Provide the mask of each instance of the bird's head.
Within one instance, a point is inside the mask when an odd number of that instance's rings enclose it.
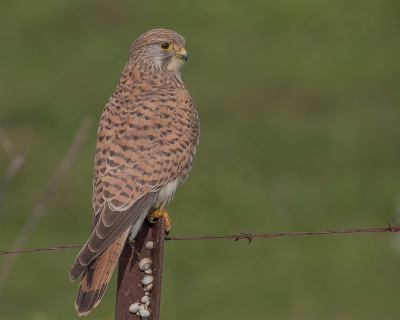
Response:
[[[131,49],[129,61],[134,64],[138,64],[164,70],[179,72],[180,69],[184,64],[188,57],[185,47],[186,43],[184,38],[179,34],[173,31],[165,29],[153,29],[139,36],[134,42]]]

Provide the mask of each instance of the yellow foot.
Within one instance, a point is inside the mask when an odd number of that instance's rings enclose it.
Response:
[[[149,222],[154,224],[159,217],[164,217],[166,224],[165,222],[166,227],[165,231],[167,235],[171,231],[172,223],[171,225],[171,220],[166,209],[163,206],[162,208],[162,204],[157,208],[151,208],[147,216]]]

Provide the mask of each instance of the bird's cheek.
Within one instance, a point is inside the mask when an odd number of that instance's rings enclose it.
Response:
[[[177,72],[181,69],[184,64],[184,60],[182,59],[176,58],[178,57],[173,56],[169,64],[168,65],[167,69],[171,71],[175,71]]]

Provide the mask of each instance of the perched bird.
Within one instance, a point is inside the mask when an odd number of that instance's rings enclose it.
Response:
[[[93,187],[93,204],[94,210],[90,237],[78,255],[69,273],[72,282],[83,272],[76,299],[75,307],[79,315],[86,315],[100,303],[127,238],[134,239],[148,213],[151,212],[151,218],[162,216],[166,218],[168,233],[172,225],[164,206],[172,198],[179,183],[184,181],[189,173],[199,140],[199,120],[195,106],[181,79],[180,70],[188,57],[185,47],[185,39],[179,34],[173,31],[164,29],[154,29],[143,34],[134,41],[126,64],[117,87],[104,108],[98,129],[94,168]]]

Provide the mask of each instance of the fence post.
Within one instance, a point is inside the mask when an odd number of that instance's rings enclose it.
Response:
[[[133,245],[127,242],[124,247],[119,260],[115,320],[128,320],[145,319],[158,320],[160,311],[161,289],[163,260],[165,229],[165,222],[164,218],[159,218],[157,224],[150,224],[146,218],[139,232]],[[134,303],[138,303],[141,308],[142,312],[146,313],[143,309],[150,311],[149,317],[144,316],[140,317],[136,314],[129,311],[129,307]],[[139,262],[145,258],[150,258],[152,262],[150,268],[145,271],[139,270]],[[143,297],[147,295],[150,299],[149,307],[145,307],[146,302],[141,302]],[[151,277],[144,276],[152,276],[153,280],[152,285],[143,286],[142,281],[151,281]]]

